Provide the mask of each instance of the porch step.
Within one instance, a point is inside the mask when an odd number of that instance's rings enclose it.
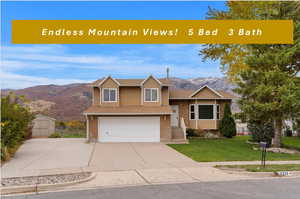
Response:
[[[183,131],[181,128],[177,127],[172,127],[172,140],[176,139],[180,139],[184,140],[184,136]]]

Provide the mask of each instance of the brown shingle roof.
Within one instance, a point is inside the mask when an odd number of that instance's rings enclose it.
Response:
[[[140,84],[146,79],[114,79],[120,83],[120,86],[140,86]],[[164,85],[169,85],[171,84],[170,80],[169,80],[165,78],[160,78],[162,79],[157,79]],[[101,82],[102,81],[105,79],[103,78],[100,79],[95,81],[90,85],[93,86],[98,86]]]
[[[110,107],[106,107],[94,105],[94,106],[89,107],[88,109],[84,111],[84,114],[88,114],[107,115],[124,115],[128,114],[130,115],[134,114],[139,115],[158,115],[171,114],[172,112],[171,107],[169,106],[122,106]]]
[[[171,89],[170,92],[170,98],[177,99],[175,98],[179,99],[179,98],[183,99],[190,98],[190,95],[194,93],[196,90],[177,89]],[[223,98],[228,99],[234,99],[238,97],[234,95],[224,91],[216,90],[219,94],[223,96]],[[223,99],[221,98],[220,98],[218,99]]]

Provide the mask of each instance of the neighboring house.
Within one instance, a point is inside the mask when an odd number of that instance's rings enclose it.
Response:
[[[44,115],[38,114],[33,121],[32,137],[47,137],[51,135],[51,134],[55,132],[55,119]]]
[[[110,142],[155,142],[177,140],[185,140],[185,128],[193,128],[201,130],[205,130],[218,131],[219,121],[222,117],[225,103],[230,103],[234,96],[228,93],[221,91],[217,91],[205,86],[195,91],[189,90],[182,90],[172,89],[172,83],[167,79],[158,79],[151,75],[145,79],[115,79],[109,76],[92,83],[93,93],[93,99],[92,106],[83,112],[87,120],[87,138],[89,141]]]

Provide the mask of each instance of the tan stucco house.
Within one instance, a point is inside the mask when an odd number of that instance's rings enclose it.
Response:
[[[151,75],[144,79],[115,79],[110,76],[97,80],[91,84],[93,96],[92,105],[84,112],[87,122],[87,138],[89,141],[110,142],[159,142],[177,140],[186,140],[185,133],[186,128],[192,128],[202,130],[218,131],[219,120],[223,117],[222,116],[225,103],[230,103],[235,96],[223,91],[217,91],[206,86],[202,87],[197,90],[182,90],[174,89],[170,81],[166,78],[162,79],[158,79]]]

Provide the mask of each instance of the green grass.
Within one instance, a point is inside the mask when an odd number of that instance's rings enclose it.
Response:
[[[249,138],[248,136],[238,136],[231,139],[203,139],[195,138],[189,140],[189,144],[170,144],[169,146],[191,158],[196,161],[201,162],[224,161],[251,161],[260,160],[261,155],[261,151],[257,150],[253,150],[253,145],[246,143]],[[271,153],[267,153],[267,160],[300,160],[300,154],[289,154]]]
[[[240,169],[252,172],[268,172],[285,171],[300,171],[300,164],[286,164],[284,165],[266,165],[266,167],[264,168],[259,165],[217,165],[216,168],[225,168],[236,169]]]
[[[284,137],[283,139],[283,143],[284,147],[296,149],[300,150],[300,137]]]

